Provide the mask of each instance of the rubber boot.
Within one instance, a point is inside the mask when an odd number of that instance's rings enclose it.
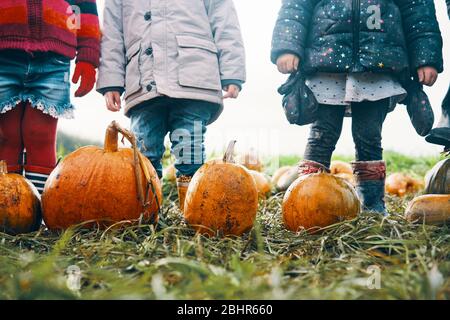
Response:
[[[356,189],[364,210],[367,211],[379,213],[386,215],[387,213],[384,199],[385,193],[386,166],[384,161],[366,161],[362,162],[352,162],[353,171],[356,183]]]
[[[47,168],[35,166],[27,165],[25,167],[24,165],[25,174],[25,178],[29,180],[36,188],[38,190],[39,194],[42,194],[44,190],[45,184],[50,174],[53,170],[55,168]]]
[[[327,167],[320,163],[315,161],[309,160],[303,160],[299,162],[298,167],[298,171],[299,177],[305,175],[322,172],[326,172],[329,173],[330,171]]]
[[[430,134],[426,137],[426,141],[430,143],[444,146],[445,150],[450,151],[450,87],[442,104],[442,115],[438,123],[437,127],[431,130]]]
[[[184,211],[184,205],[186,194],[189,186],[190,180],[191,182],[192,177],[188,176],[181,176],[177,178],[177,184],[179,203],[179,207],[182,212]]]

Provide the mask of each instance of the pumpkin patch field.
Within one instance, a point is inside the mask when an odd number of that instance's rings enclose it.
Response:
[[[252,170],[262,170],[261,175],[271,187],[273,191],[253,196],[259,203],[253,228],[241,236],[223,237],[200,233],[189,227],[178,207],[176,185],[172,178],[163,180],[163,204],[158,223],[126,225],[120,228],[95,228],[85,229],[81,226],[51,231],[44,228],[25,234],[13,235],[0,232],[0,299],[450,299],[450,224],[436,224],[414,223],[405,218],[405,211],[413,198],[422,191],[407,192],[403,195],[387,194],[387,205],[390,215],[386,216],[354,211],[347,220],[340,220],[318,232],[290,231],[284,225],[282,212],[284,192],[273,188],[283,172],[271,182],[275,170],[266,165],[269,161],[264,161]],[[397,153],[385,152],[389,174],[400,173],[423,180],[427,172],[439,161],[439,157],[406,157]],[[280,157],[279,167],[288,172],[287,166],[293,166],[299,159],[292,156]],[[338,157],[334,160],[349,162],[350,158]],[[335,181],[326,177],[331,185]]]

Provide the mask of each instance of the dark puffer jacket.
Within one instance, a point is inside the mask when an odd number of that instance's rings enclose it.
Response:
[[[434,66],[439,72],[443,72],[442,49],[442,41],[433,0],[282,0],[282,5],[273,35],[271,59],[274,64],[282,53],[294,53],[300,57],[303,70],[307,73],[324,72],[344,73],[351,72],[382,72],[409,73],[422,66]]]

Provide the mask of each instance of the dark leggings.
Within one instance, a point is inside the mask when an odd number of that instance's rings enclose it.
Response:
[[[366,101],[359,103],[352,103],[352,132],[356,150],[356,161],[369,161],[382,160],[382,154],[383,150],[381,145],[382,135],[382,126],[388,112],[389,104],[389,99],[372,102]],[[312,125],[308,142],[304,155],[305,159],[315,161],[329,167],[331,160],[332,154],[341,134],[345,112],[345,106],[325,105],[319,105],[318,119]]]

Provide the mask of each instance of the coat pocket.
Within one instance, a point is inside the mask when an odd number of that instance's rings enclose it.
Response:
[[[181,86],[197,88],[217,91],[221,90],[221,85],[219,68],[218,51],[215,44],[210,40],[192,36],[180,35],[176,37],[178,46],[178,55],[179,85]]]
[[[141,50],[140,43],[136,43],[130,47],[127,51],[126,56],[127,60],[125,80],[125,99],[137,92],[141,89],[141,75],[139,63],[139,58]]]

